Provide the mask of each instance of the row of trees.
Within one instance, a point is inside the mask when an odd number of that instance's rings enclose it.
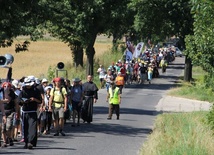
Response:
[[[116,49],[117,43],[125,34],[132,37],[134,42],[150,39],[157,38],[156,42],[162,40],[169,36],[173,36],[174,35],[180,38],[180,44],[185,50],[185,37],[188,35],[186,39],[188,49],[186,53],[185,70],[185,74],[184,78],[187,82],[191,80],[191,76],[192,60],[204,65],[204,61],[208,63],[203,68],[208,70],[213,69],[212,59],[212,50],[211,46],[212,42],[212,15],[212,11],[213,5],[212,1],[194,0],[89,0],[85,1],[75,0],[20,0],[20,1],[6,0],[8,1],[0,0],[0,40],[4,41],[13,39],[20,35],[30,35],[32,40],[34,41],[41,37],[45,33],[49,32],[53,36],[58,38],[67,43],[71,50],[74,57],[74,62],[78,65],[83,65],[83,53],[85,50],[87,57],[87,74],[93,74],[93,60],[95,52],[94,45],[97,35],[101,34],[105,34],[109,36],[113,36],[113,48]],[[202,11],[202,10],[206,10],[206,14]],[[203,52],[210,55],[202,54]],[[201,37],[202,31],[204,35]],[[207,21],[203,22],[204,18]],[[208,29],[206,25],[210,26]]]

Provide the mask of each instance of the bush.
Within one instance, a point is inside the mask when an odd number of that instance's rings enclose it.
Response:
[[[211,126],[212,130],[214,130],[214,103],[210,111],[207,116],[208,122]]]

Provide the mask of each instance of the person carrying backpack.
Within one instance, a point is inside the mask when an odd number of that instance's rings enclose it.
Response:
[[[61,78],[58,77],[53,80],[54,84],[55,82],[55,87],[51,89],[49,101],[49,111],[52,111],[52,118],[54,122],[54,127],[56,131],[57,132],[53,135],[55,136],[59,136],[59,132],[62,136],[65,136],[65,133],[63,132],[64,124],[64,113],[67,109],[67,92],[65,88],[61,86]]]

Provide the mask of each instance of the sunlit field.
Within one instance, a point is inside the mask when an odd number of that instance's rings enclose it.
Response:
[[[15,53],[15,45],[17,42],[13,43],[12,47],[6,48],[0,48],[0,55],[3,55],[7,53],[12,54],[14,57],[14,61],[12,65],[13,71],[13,73],[12,78],[17,79],[21,78],[22,76],[33,75],[40,78],[48,76],[47,75],[47,73],[49,66],[54,67],[56,66],[58,62],[64,62],[65,64],[69,62],[72,63],[72,57],[70,49],[66,44],[59,41],[38,41],[36,42],[31,42],[29,46],[29,51],[22,52],[18,53]],[[110,39],[102,39],[98,38],[95,47],[96,52],[95,57],[98,57],[110,49],[111,45]],[[7,73],[8,69],[4,68],[0,68],[0,78],[6,78]],[[85,55],[84,58],[85,60]]]

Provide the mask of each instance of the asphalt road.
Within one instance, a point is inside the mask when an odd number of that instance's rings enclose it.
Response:
[[[108,112],[108,103],[106,103],[106,90],[104,89],[99,90],[99,100],[94,106],[94,118],[91,124],[82,124],[78,127],[71,127],[71,123],[69,121],[65,126],[66,137],[54,137],[52,134],[39,137],[37,147],[33,150],[23,149],[24,143],[15,143],[14,147],[0,148],[0,154],[17,155],[17,154],[26,155],[30,154],[34,155],[72,155],[70,154],[79,155],[111,155],[115,154],[120,155],[137,155],[142,145],[146,140],[148,136],[152,131],[155,118],[158,114],[155,108],[159,101],[166,92],[169,89],[174,86],[176,81],[181,74],[184,68],[184,58],[177,57],[175,61],[168,67],[166,73],[162,74],[160,71],[160,77],[152,80],[152,84],[145,83],[144,85],[140,85],[132,84],[123,89],[122,100],[120,112],[121,112],[120,120],[116,120],[116,116],[114,114],[112,120],[107,120]]]

